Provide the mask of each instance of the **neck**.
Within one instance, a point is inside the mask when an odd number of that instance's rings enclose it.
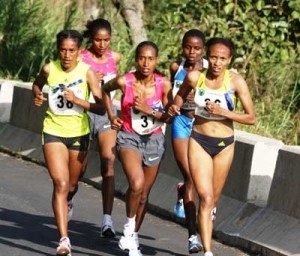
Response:
[[[105,54],[100,54],[97,52],[91,47],[87,50],[93,55],[94,58],[98,59],[102,59],[103,58]]]

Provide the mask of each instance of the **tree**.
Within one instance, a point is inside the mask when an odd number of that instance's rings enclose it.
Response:
[[[144,28],[143,17],[144,8],[144,4],[142,0],[121,0],[119,1],[120,5],[119,7],[124,18],[130,29],[130,34],[133,45],[136,45],[143,41],[147,40],[147,36],[146,31]]]

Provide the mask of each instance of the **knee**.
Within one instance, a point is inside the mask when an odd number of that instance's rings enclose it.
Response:
[[[101,158],[101,173],[102,177],[104,177],[113,176],[114,174],[114,164],[115,160],[114,156],[110,157],[105,157]]]
[[[204,194],[206,195],[201,195],[200,198],[200,202],[201,208],[208,208],[212,209],[214,206],[214,196],[211,194]]]
[[[144,184],[143,180],[139,179],[138,180],[134,180],[129,183],[129,189],[134,193],[138,193],[138,194],[142,193]]]
[[[148,200],[148,194],[142,194],[139,204],[141,206],[143,206],[147,204]]]
[[[68,193],[69,191],[69,182],[66,180],[55,180],[53,181],[54,189],[55,191],[61,193],[65,193],[63,192]]]

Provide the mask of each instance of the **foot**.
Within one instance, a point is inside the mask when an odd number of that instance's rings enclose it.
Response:
[[[71,256],[71,246],[70,241],[68,237],[62,237],[59,242],[59,246],[57,248],[57,254],[55,255],[60,256]]]
[[[134,249],[130,249],[128,255],[129,256],[143,256],[143,254],[142,254],[140,249],[138,248],[132,248]]]
[[[68,220],[69,222],[72,218],[73,214],[73,210],[74,206],[73,199],[69,201],[68,202],[67,206],[68,204]]]
[[[213,256],[213,253],[211,252],[206,252],[205,251],[204,256]]]
[[[180,199],[176,204],[174,207],[174,211],[175,215],[179,218],[185,218],[185,212],[184,208],[183,199]]]
[[[130,250],[134,251],[134,249],[136,249],[140,250],[139,244],[138,233],[139,232],[128,233],[127,234],[125,229],[123,232],[123,237],[122,235],[119,241],[119,247],[123,250]]]
[[[203,247],[201,243],[198,239],[197,235],[191,235],[188,241],[188,247],[190,255],[192,253],[197,253],[203,250]]]
[[[101,234],[103,237],[110,238],[114,238],[116,234],[115,230],[114,230],[112,221],[111,219],[109,220],[103,221],[103,224],[101,228]]]
[[[216,218],[216,207],[214,207],[211,212],[212,221],[214,222]]]

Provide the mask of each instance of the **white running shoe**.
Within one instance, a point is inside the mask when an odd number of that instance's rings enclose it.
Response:
[[[125,229],[123,232],[123,237],[122,235],[119,241],[119,248],[123,250],[130,250],[139,249],[139,245],[138,232],[128,233],[127,233]]]
[[[133,248],[129,250],[129,252],[128,256],[143,256],[143,254],[142,254],[140,249],[138,248]]]
[[[113,227],[113,223],[111,219],[106,219],[103,223],[101,229],[101,234],[103,237],[110,238],[114,238],[116,234],[115,235],[115,231]]]
[[[189,239],[188,240],[188,246],[189,252],[190,254],[194,253],[197,253],[203,250],[203,246],[199,240],[198,239],[197,235],[191,235]]]
[[[205,251],[204,256],[213,256],[213,253],[211,252],[206,252]]]
[[[73,214],[73,210],[74,206],[73,199],[70,200],[70,202],[69,200],[67,204],[68,208],[68,220],[69,222],[72,218]]]
[[[70,241],[68,237],[62,237],[59,242],[59,246],[57,248],[57,254],[55,255],[60,256],[71,256],[71,246]]]
[[[128,250],[132,249],[137,248],[136,245],[135,238],[133,233],[131,234],[124,234],[123,232],[123,237],[122,235],[120,239],[119,240],[119,244],[118,244],[120,249],[124,250]]]

